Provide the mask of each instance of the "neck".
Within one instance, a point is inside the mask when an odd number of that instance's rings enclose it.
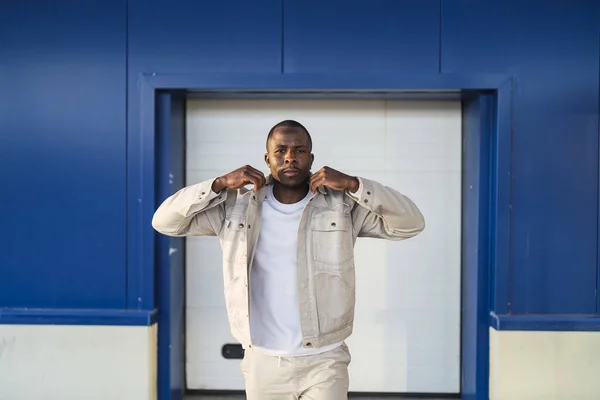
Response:
[[[273,190],[273,194],[277,201],[284,204],[293,204],[298,202],[302,200],[307,194],[309,190],[309,186],[308,183],[303,184],[296,187],[287,187],[280,184],[280,183],[275,180]]]

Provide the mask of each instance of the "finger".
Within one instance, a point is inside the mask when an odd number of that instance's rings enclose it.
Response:
[[[320,171],[315,172],[317,173],[312,174],[309,178],[309,187],[312,193],[314,193],[314,183],[319,177],[319,173]]]
[[[251,166],[250,165],[250,170],[254,172],[259,175],[264,176],[263,172],[262,171],[255,168]]]
[[[263,172],[262,171],[258,171],[261,180],[260,187],[259,189],[265,186],[266,184],[266,178]]]
[[[266,180],[265,180],[264,176],[258,176],[254,185],[254,191],[257,192],[262,188],[266,185],[265,184]]]
[[[311,183],[317,179],[318,179],[322,176],[323,172],[323,169],[321,169],[319,170],[310,176],[310,181]]]
[[[311,180],[310,184],[312,192],[315,193],[319,186],[322,186],[324,182],[324,169],[322,168],[313,175],[311,176]]]
[[[251,173],[247,173],[247,175],[249,182],[247,182],[254,185],[254,186],[253,190],[256,192],[260,189],[262,181],[261,176],[253,172]]]
[[[243,187],[249,184],[254,184],[257,179],[258,179],[251,171],[247,169],[243,169],[240,174],[239,183],[236,185],[238,189],[239,188]]]
[[[242,171],[242,175],[245,177],[250,178],[255,177],[257,178],[264,174],[261,174],[263,173],[259,171],[250,166],[246,166]]]
[[[324,177],[321,175],[318,176],[318,177],[311,181],[311,191],[315,194],[319,187],[324,185],[325,181]]]
[[[266,183],[266,179],[262,171],[257,170],[253,170],[255,171],[254,174],[257,178],[257,183],[255,186],[255,190],[257,191],[264,187]]]
[[[251,166],[248,166],[247,171],[253,175],[260,178],[264,181],[266,181],[265,177],[263,172]]]
[[[241,175],[240,179],[241,181],[239,186],[241,187],[247,184],[252,183],[252,176],[248,169],[244,169],[241,171]]]
[[[247,172],[247,176],[248,178],[254,186],[254,191],[256,192],[261,189],[264,185],[266,181],[264,174],[260,171],[253,169],[248,171]]]

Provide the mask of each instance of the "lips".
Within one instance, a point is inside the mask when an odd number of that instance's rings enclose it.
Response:
[[[300,171],[298,169],[290,168],[283,171],[283,175],[288,176],[288,177],[297,175]]]

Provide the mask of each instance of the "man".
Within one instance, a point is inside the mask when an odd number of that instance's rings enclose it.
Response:
[[[424,229],[424,218],[412,201],[396,191],[371,180],[351,176],[327,167],[311,175],[313,159],[311,138],[306,128],[296,121],[286,120],[274,126],[268,134],[265,161],[271,172],[269,176],[250,166],[245,166],[225,175],[182,189],[164,201],[153,217],[153,227],[160,233],[171,236],[202,235],[220,237],[223,253],[224,283],[226,305],[232,333],[245,349],[245,355],[240,367],[246,379],[246,393],[249,400],[287,399],[320,400],[347,399],[350,355],[344,341],[352,333],[355,301],[354,244],[358,236],[399,240],[415,236]],[[247,185],[253,185],[253,190],[243,189]]]

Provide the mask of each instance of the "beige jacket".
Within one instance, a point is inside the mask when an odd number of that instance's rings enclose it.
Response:
[[[401,240],[415,236],[424,229],[424,218],[415,204],[407,197],[372,180],[359,178],[360,186],[356,193],[336,191],[322,187],[306,206],[301,217],[298,239],[298,261],[297,265],[298,291],[303,343],[304,347],[319,347],[343,341],[351,334],[353,328],[355,297],[354,245],[357,237],[365,237]],[[223,252],[224,287],[226,306],[233,336],[246,348],[252,345],[249,325],[250,297],[249,275],[260,230],[261,206],[266,193],[266,187],[259,191],[226,189],[216,195],[211,189],[214,178],[182,189],[164,201],[155,213],[152,224],[157,231],[167,236],[219,236]],[[273,178],[268,176],[267,185],[272,184]]]

